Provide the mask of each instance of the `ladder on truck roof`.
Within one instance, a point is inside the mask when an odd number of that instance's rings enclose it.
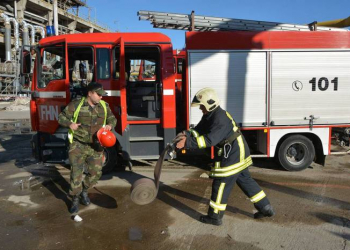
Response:
[[[180,30],[201,31],[223,31],[232,30],[255,31],[331,31],[347,31],[347,29],[337,28],[321,27],[317,26],[317,22],[314,22],[308,25],[300,25],[271,22],[249,20],[228,18],[213,17],[207,16],[194,15],[194,11],[189,15],[163,12],[145,11],[138,11],[139,20],[149,20],[155,28],[174,29]]]

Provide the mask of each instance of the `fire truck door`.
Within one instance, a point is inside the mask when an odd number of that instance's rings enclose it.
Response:
[[[127,78],[126,80],[127,114],[127,119],[132,123],[149,123],[149,124],[160,121],[161,116],[162,92],[162,84],[160,70],[160,51],[158,47],[154,46],[149,46],[145,47],[141,46],[126,46],[125,51],[125,66]]]
[[[119,38],[114,44],[113,51],[113,65],[114,69],[112,86],[116,91],[116,98],[114,101],[118,111],[116,115],[117,123],[116,132],[122,135],[127,125],[126,99],[126,90],[125,67],[125,55],[124,42],[123,38]]]
[[[35,106],[35,113],[32,113],[32,119],[36,119],[37,123],[37,130],[41,132],[54,133],[58,127],[58,115],[69,102],[70,101],[69,90],[68,64],[67,49],[67,45],[64,39],[53,42],[41,44],[37,55],[36,74],[36,78],[33,84],[32,91],[32,106]]]

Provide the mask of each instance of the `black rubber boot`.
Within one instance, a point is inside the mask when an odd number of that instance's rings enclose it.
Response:
[[[216,219],[211,217],[207,215],[205,216],[200,216],[200,221],[207,224],[210,224],[218,226],[222,225],[222,219]]]
[[[82,204],[86,206],[90,205],[90,203],[91,203],[89,198],[88,195],[87,189],[83,189],[80,195],[80,200]]]
[[[266,217],[271,217],[275,215],[275,211],[274,211],[272,206],[270,205],[272,204],[269,204],[264,207],[258,212],[254,214],[254,219],[258,219]]]
[[[79,197],[80,196],[76,195],[72,197],[72,204],[70,208],[70,213],[73,214],[77,213],[79,210]]]

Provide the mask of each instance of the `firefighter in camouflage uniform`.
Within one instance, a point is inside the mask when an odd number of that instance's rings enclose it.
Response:
[[[222,109],[219,105],[219,100],[214,89],[210,88],[204,88],[197,92],[191,104],[192,107],[199,106],[203,113],[202,119],[195,128],[183,132],[178,135],[178,139],[177,148],[198,149],[202,149],[214,146],[215,157],[213,167],[211,168],[210,177],[214,179],[212,185],[212,193],[208,211],[208,215],[199,217],[201,222],[216,225],[221,225],[223,216],[226,208],[229,195],[235,183],[236,183],[249,198],[254,205],[258,212],[254,214],[254,218],[272,217],[275,213],[265,193],[251,176],[248,168],[252,163],[249,149],[245,140],[239,129],[229,113]]]
[[[88,196],[88,189],[97,183],[102,174],[102,170],[103,148],[99,143],[96,136],[97,131],[104,126],[105,130],[110,130],[116,126],[117,121],[110,109],[108,103],[102,101],[102,95],[106,94],[101,84],[92,82],[87,87],[87,91],[86,96],[80,99],[76,99],[69,103],[67,107],[59,115],[58,123],[62,126],[69,127],[68,139],[70,143],[69,152],[69,158],[71,167],[70,178],[70,188],[69,192],[72,197],[72,204],[70,208],[70,213],[77,213],[79,210],[79,201],[86,206],[90,204],[90,200]]]

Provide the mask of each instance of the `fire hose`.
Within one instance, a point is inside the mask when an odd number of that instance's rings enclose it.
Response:
[[[151,203],[157,196],[159,188],[160,178],[162,167],[166,154],[170,155],[171,160],[174,156],[176,148],[176,144],[182,137],[177,136],[172,142],[168,144],[161,154],[155,166],[154,173],[154,180],[147,178],[141,178],[134,182],[131,188],[131,192],[130,197],[133,202],[139,205],[145,205]]]

